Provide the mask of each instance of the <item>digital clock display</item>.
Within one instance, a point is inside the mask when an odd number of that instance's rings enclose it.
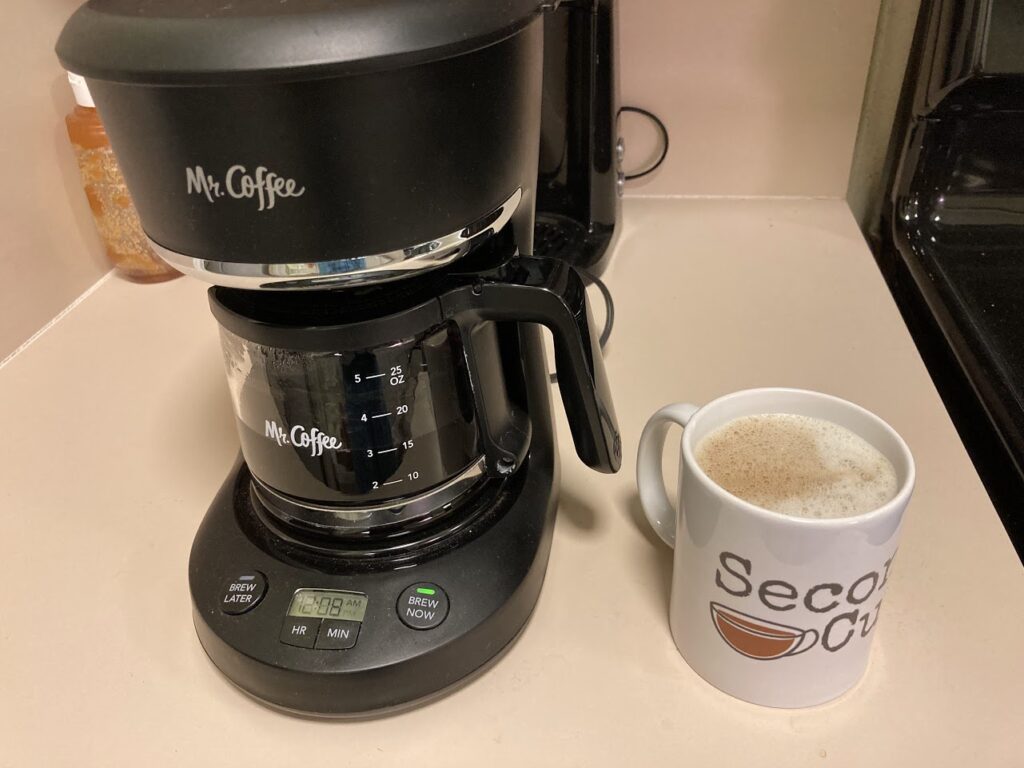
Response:
[[[288,610],[288,615],[295,617],[335,619],[362,622],[368,603],[367,596],[359,593],[329,590],[300,589],[295,592]]]

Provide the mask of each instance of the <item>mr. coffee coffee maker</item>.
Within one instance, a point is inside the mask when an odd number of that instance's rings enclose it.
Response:
[[[482,669],[514,641],[535,606],[547,564],[559,477],[540,325],[552,331],[558,383],[578,456],[597,471],[614,472],[620,465],[621,443],[581,276],[572,265],[599,270],[613,234],[617,210],[612,1],[464,0],[258,0],[89,0],[67,23],[56,49],[64,66],[86,77],[148,235],[163,259],[212,285],[208,297],[219,328],[243,454],[198,529],[188,568],[195,626],[206,653],[231,682],[280,708],[324,715],[355,715],[393,709],[426,699]]]

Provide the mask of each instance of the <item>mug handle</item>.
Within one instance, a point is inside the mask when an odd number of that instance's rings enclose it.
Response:
[[[637,485],[642,506],[648,521],[660,538],[670,547],[674,547],[676,531],[676,509],[666,493],[662,465],[662,456],[668,429],[673,424],[678,424],[684,428],[700,407],[690,404],[678,403],[664,406],[649,419],[640,438],[637,461]]]

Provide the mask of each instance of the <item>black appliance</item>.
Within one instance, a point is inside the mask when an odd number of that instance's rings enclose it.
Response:
[[[581,277],[573,265],[601,269],[617,217],[612,3],[445,0],[259,0],[230,4],[201,0],[89,0],[67,23],[56,48],[64,66],[86,77],[149,237],[165,260],[209,283],[243,450],[197,533],[188,568],[196,630],[207,654],[232,683],[278,708],[322,715],[361,715],[412,705],[470,677],[509,646],[532,613],[546,570],[559,481],[540,325],[552,331],[559,385],[577,453],[591,468],[614,473],[621,462],[621,443]],[[537,202],[544,202],[546,256],[533,253]]]
[[[920,12],[886,168],[888,199],[875,232],[868,234],[886,277],[1019,555],[1024,557],[1024,520],[1019,507],[1024,488],[1024,337],[1019,312],[1024,298],[1024,161],[1024,4],[1018,0],[924,0]]]
[[[545,14],[540,155],[534,254],[561,257],[593,274],[600,274],[607,265],[619,215],[621,192],[625,179],[621,166],[624,144],[616,134],[619,113],[616,56],[616,6],[613,0],[590,0],[563,2],[556,12]]]

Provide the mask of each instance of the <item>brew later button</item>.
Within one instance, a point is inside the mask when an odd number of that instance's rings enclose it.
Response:
[[[427,583],[417,583],[406,588],[399,597],[397,607],[398,616],[405,625],[415,630],[428,630],[439,626],[447,617],[449,610],[449,601],[445,592],[437,584]]]
[[[220,605],[222,612],[229,615],[240,615],[254,608],[262,599],[267,589],[267,579],[261,572],[251,571],[230,579],[225,585],[221,594]]]

